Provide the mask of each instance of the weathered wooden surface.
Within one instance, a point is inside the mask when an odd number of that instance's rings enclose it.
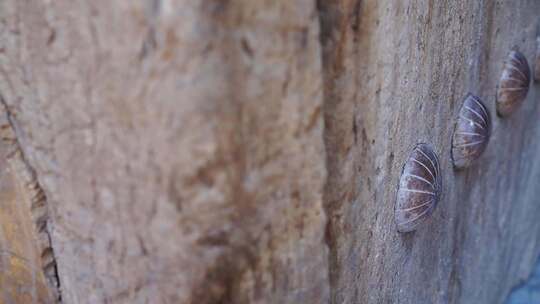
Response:
[[[328,297],[327,250],[323,241],[325,222],[322,200],[325,172],[321,111],[322,95],[318,18],[314,1],[280,1],[264,3],[252,1],[88,1],[12,1],[1,2],[2,42],[0,91],[14,116],[19,139],[46,192],[51,211],[52,237],[58,261],[62,297],[65,303],[279,303],[325,302]]]
[[[535,45],[535,21],[540,8],[540,1],[321,1],[325,80],[325,137],[328,159],[328,180],[325,195],[325,205],[329,219],[330,270],[332,303],[501,303],[516,280],[527,276],[539,251],[540,239],[539,205],[540,161],[539,87],[533,87],[523,107],[508,119],[502,120],[495,117],[494,97],[503,62],[512,46],[517,45],[531,61]],[[444,194],[431,223],[408,235],[397,234],[393,221],[393,207],[399,173],[409,152],[418,141],[432,143],[441,160]],[[486,151],[477,164],[462,172],[452,171],[450,159],[450,144],[454,121],[464,96],[470,90],[485,101],[493,116],[493,134]]]
[[[531,61],[535,50],[536,16],[540,10],[539,1],[373,1],[333,0],[267,1],[237,0],[67,1],[7,0],[0,2],[0,90],[25,157],[45,192],[50,213],[49,230],[57,260],[62,300],[67,303],[501,303],[512,285],[529,272],[540,247],[539,203],[540,163],[539,88],[533,86],[523,107],[505,121],[494,117],[494,94],[503,61],[510,48],[516,44]],[[415,233],[399,235],[393,222],[393,207],[401,165],[416,142],[430,142],[442,161],[444,195],[432,219]],[[450,143],[454,120],[463,97],[469,91],[481,96],[493,115],[493,135],[484,155],[469,169],[459,172],[451,170]]]

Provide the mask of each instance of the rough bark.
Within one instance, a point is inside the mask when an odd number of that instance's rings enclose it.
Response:
[[[49,295],[59,292],[64,303],[501,303],[512,286],[530,271],[540,247],[539,205],[540,161],[536,155],[540,147],[539,86],[532,87],[523,108],[506,120],[495,118],[494,94],[503,61],[509,49],[516,44],[531,61],[535,50],[536,16],[540,8],[539,1],[435,1],[283,0],[273,1],[229,0],[67,1],[7,0],[0,2],[0,93],[25,164],[45,193],[50,237],[58,269],[59,289],[50,283]],[[417,142],[431,142],[442,161],[444,196],[431,221],[412,234],[398,234],[392,218],[398,177],[405,157]],[[492,114],[494,131],[486,152],[477,164],[465,171],[453,172],[450,161],[450,137],[460,102],[468,90],[483,98]]]

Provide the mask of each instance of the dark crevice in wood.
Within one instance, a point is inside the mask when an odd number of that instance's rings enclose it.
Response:
[[[57,302],[62,304],[61,289],[57,265],[49,229],[49,214],[47,206],[47,199],[45,194],[37,179],[36,173],[25,158],[20,143],[12,113],[4,98],[0,94],[0,102],[4,109],[3,109],[10,127],[13,139],[14,151],[8,155],[9,161],[16,166],[17,173],[24,179],[23,183],[30,194],[30,210],[38,238],[38,245],[41,251],[42,265],[42,269]]]
[[[324,125],[323,136],[326,153],[326,159],[327,181],[324,189],[323,198],[323,206],[327,219],[324,240],[328,249],[328,274],[330,294],[330,303],[335,303],[335,287],[338,273],[336,267],[338,263],[337,258],[337,246],[333,228],[334,222],[334,213],[330,207],[329,198],[327,192],[328,182],[331,178],[331,172],[334,161],[329,150],[327,136],[329,136],[329,125],[331,122],[327,119],[329,108],[329,94],[327,86],[328,81],[327,68],[329,59],[325,47],[331,38],[333,29],[334,17],[330,10],[332,5],[324,0],[317,0],[317,8],[320,25],[320,37],[323,84],[323,115]]]
[[[339,253],[340,239],[343,235],[342,224],[343,210],[342,203],[351,199],[351,187],[343,185],[344,180],[340,174],[343,166],[348,164],[346,155],[351,154],[351,149],[356,143],[359,130],[355,114],[354,100],[347,100],[340,88],[339,80],[350,68],[346,66],[347,46],[351,41],[355,42],[358,35],[362,0],[350,1],[335,1],[316,0],[320,26],[320,37],[323,84],[323,109],[324,129],[323,134],[326,156],[327,179],[324,190],[323,199],[323,205],[327,218],[327,224],[325,234],[325,241],[329,251],[328,258],[328,265],[330,296],[330,303],[342,303],[343,299],[339,292],[341,286],[340,277],[342,262],[339,261]],[[339,115],[349,111],[354,111],[350,121],[342,121]]]

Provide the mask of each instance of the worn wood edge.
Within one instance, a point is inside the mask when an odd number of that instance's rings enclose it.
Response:
[[[0,98],[0,136],[1,143],[9,146],[9,152],[1,157],[5,157],[7,163],[15,181],[19,196],[17,199],[23,202],[29,212],[34,230],[34,243],[39,253],[40,263],[41,269],[33,271],[39,271],[44,275],[52,301],[56,303],[62,303],[60,284],[58,273],[56,260],[49,232],[49,213],[46,195],[39,183],[35,172],[28,164],[25,159],[17,138],[13,125],[11,114],[1,95]],[[42,302],[43,298],[38,300]],[[17,223],[21,225],[25,223]]]

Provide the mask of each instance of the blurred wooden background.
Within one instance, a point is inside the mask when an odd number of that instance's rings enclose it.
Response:
[[[14,132],[12,145],[20,147],[25,172],[35,173],[35,186],[42,189],[49,249],[39,234],[25,188],[16,186],[21,180],[2,153],[0,187],[0,242],[2,253],[0,283],[30,291],[28,296],[1,286],[4,303],[55,302],[57,294],[67,303],[502,303],[512,286],[528,275],[540,250],[540,157],[540,85],[533,85],[522,108],[506,120],[495,117],[495,90],[507,52],[516,45],[533,64],[540,1],[485,1],[236,0],[58,1],[0,0],[0,91],[8,128]],[[398,234],[393,219],[395,196],[403,161],[417,142],[431,143],[442,161],[444,195],[431,221],[412,234]],[[469,91],[483,98],[493,117],[493,136],[482,158],[469,170],[454,172],[450,160],[450,142],[455,119],[463,97]]]

